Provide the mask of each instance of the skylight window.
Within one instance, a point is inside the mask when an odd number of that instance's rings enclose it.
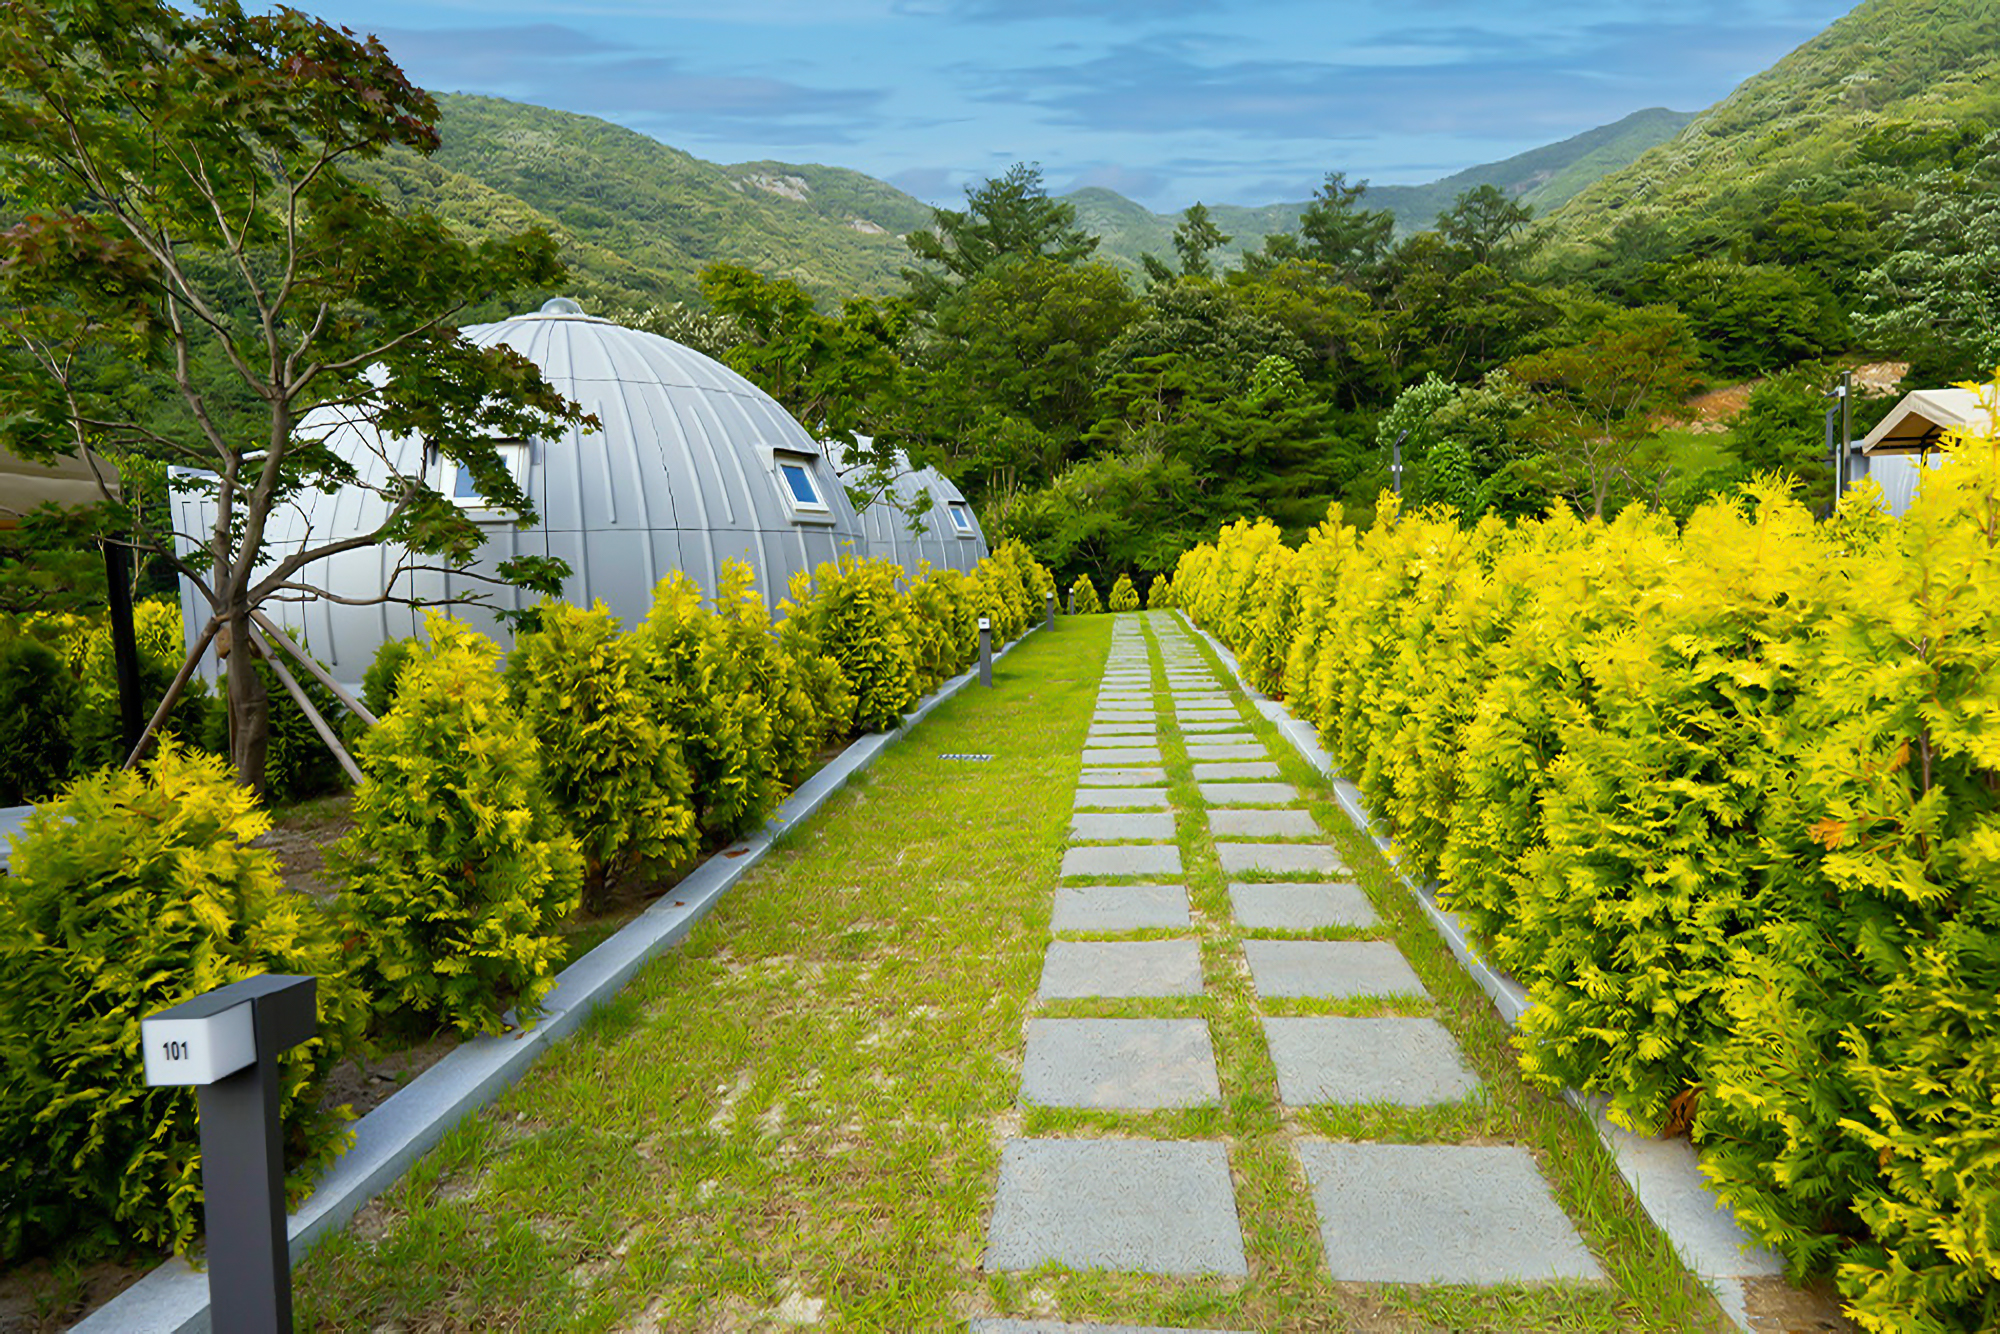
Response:
[[[446,465],[449,470],[449,493],[454,503],[467,510],[489,510],[497,514],[502,512],[480,493],[470,468],[462,462],[450,461]],[[495,448],[516,485],[525,489],[526,468],[529,450],[525,440],[496,441]]]
[[[773,459],[785,493],[796,516],[830,517],[830,508],[823,498],[813,461],[809,456],[778,454]]]
[[[949,502],[948,509],[953,526],[961,537],[971,537],[975,534],[967,505],[961,502]]]

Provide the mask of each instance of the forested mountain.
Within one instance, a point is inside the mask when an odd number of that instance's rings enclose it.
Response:
[[[1964,145],[1963,127],[2000,124],[2000,8],[1986,0],[1868,0],[1769,69],[1747,80],[1722,102],[1697,116],[1674,138],[1581,190],[1555,217],[1560,243],[1567,247],[1613,246],[1619,234],[1688,230],[1708,218],[1747,219],[1785,197],[1807,191],[1820,200],[1844,194],[1907,191],[1912,173],[1950,164]]]
[[[766,161],[728,165],[711,163],[600,119],[492,98],[441,94],[443,146],[428,162],[400,154],[369,173],[394,197],[437,208],[460,227],[485,235],[541,224],[562,236],[580,297],[601,304],[636,308],[695,297],[696,275],[711,262],[733,263],[794,281],[823,301],[896,293],[909,258],[901,237],[931,221],[929,206],[881,181],[845,168]],[[1671,135],[1688,117],[1654,108],[1564,141],[1425,185],[1372,187],[1366,201],[1395,215],[1400,234],[1424,229],[1464,190],[1489,183],[1542,212]],[[1142,253],[1169,254],[1178,215],[1155,213],[1109,190],[1088,187],[1065,196],[1086,231],[1100,238],[1099,256],[1129,276],[1139,273]],[[1296,229],[1305,201],[1250,207],[1217,203],[1210,211],[1235,250],[1256,249],[1267,236]]]
[[[1635,112],[1615,122],[1493,164],[1472,167],[1424,186],[1372,186],[1366,202],[1396,215],[1399,232],[1406,234],[1425,229],[1465,191],[1490,184],[1544,216],[1558,209],[1593,182],[1632,163],[1647,151],[1675,137],[1695,115],[1656,107]]]
[[[697,274],[710,263],[735,263],[793,281],[823,300],[886,294],[900,287],[899,271],[909,260],[901,235],[929,221],[928,207],[863,173],[838,168],[762,162],[733,166],[711,163],[600,119],[491,98],[455,95],[440,96],[442,146],[428,162],[403,153],[380,164],[377,177],[395,195],[431,206],[462,227],[481,233],[539,222],[561,235],[579,296],[609,304],[642,307],[664,300],[694,298]]]
[[[1651,107],[1571,138],[1492,163],[1475,166],[1425,185],[1370,185],[1365,205],[1391,213],[1399,236],[1427,229],[1463,192],[1488,184],[1543,215],[1565,203],[1590,183],[1633,162],[1643,153],[1670,139],[1693,118],[1692,114]],[[1108,189],[1091,187],[1061,197],[1076,207],[1079,224],[1100,239],[1100,254],[1123,271],[1138,273],[1142,253],[1168,254],[1179,215],[1156,213]],[[1308,200],[1251,207],[1213,202],[1207,206],[1216,225],[1231,238],[1231,251],[1256,250],[1268,236],[1296,229]]]

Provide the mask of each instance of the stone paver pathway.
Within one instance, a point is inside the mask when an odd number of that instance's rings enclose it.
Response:
[[[1204,1000],[1227,987],[1256,1007],[1282,1105],[1436,1106],[1479,1096],[1479,1084],[1444,1026],[1422,1014],[1430,998],[1394,943],[1383,938],[1375,909],[1257,734],[1253,715],[1171,615],[1118,615],[1098,704],[1085,745],[1036,1008],[1026,1027],[1020,1100],[1023,1109],[1086,1109],[1116,1118],[1219,1104],[1235,1091],[1219,1073]],[[1509,1145],[1355,1143],[1300,1135],[1291,1142],[1297,1188],[1312,1198],[1327,1281],[1461,1284],[1602,1279],[1601,1270],[1555,1202],[1525,1148]],[[1133,1130],[1015,1136],[1004,1143],[983,1268],[991,1272],[1029,1271],[1044,1264],[1138,1274],[1244,1277],[1250,1272],[1227,1146],[1220,1140],[1164,1138]],[[1227,883],[1228,921],[1192,911],[1182,851],[1219,866]],[[1156,1334],[1151,1326],[978,1319],[970,1327],[988,1334]],[[1218,978],[1203,968],[1203,940],[1239,961]],[[1362,1005],[1360,1014],[1310,1008]]]

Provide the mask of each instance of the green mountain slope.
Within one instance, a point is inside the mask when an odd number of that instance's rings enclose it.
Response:
[[[398,192],[430,203],[461,226],[480,232],[512,218],[551,225],[561,236],[581,293],[603,300],[636,304],[694,296],[698,271],[714,261],[735,262],[793,280],[823,298],[883,294],[900,289],[899,270],[909,261],[901,234],[929,220],[928,207],[883,183],[848,169],[763,162],[729,166],[704,161],[641,134],[594,118],[485,97],[440,96],[442,146],[428,163],[409,157],[384,163],[380,173]]]
[[[641,306],[695,296],[699,270],[716,261],[735,262],[796,281],[823,300],[898,293],[908,256],[902,237],[930,222],[929,206],[879,180],[845,168],[763,161],[729,165],[711,163],[600,119],[487,97],[440,95],[442,146],[428,161],[403,153],[374,164],[366,171],[390,197],[430,206],[468,232],[487,236],[538,224],[559,235],[572,268],[572,293],[596,304]],[[1584,181],[1619,166],[1678,127],[1678,114],[1654,109],[1541,149],[1421,187],[1386,187],[1370,192],[1369,203],[1395,211],[1405,232],[1425,226],[1463,189],[1490,182],[1534,202],[1570,195]],[[1170,255],[1178,214],[1157,214],[1107,189],[1084,189],[1068,196],[1085,228],[1101,237],[1100,256],[1136,275],[1142,252]],[[1228,252],[1259,248],[1265,236],[1296,227],[1303,202],[1260,206],[1212,205],[1217,224],[1234,238]]]
[[[1414,186],[1371,186],[1364,205],[1395,214],[1400,235],[1424,230],[1465,191],[1488,183],[1533,206],[1541,216],[1560,206],[1598,178],[1627,166],[1647,151],[1673,138],[1693,118],[1692,114],[1651,107],[1615,122],[1498,162],[1473,167],[1435,182]],[[1076,206],[1080,224],[1101,238],[1100,254],[1126,271],[1137,273],[1142,252],[1168,257],[1179,214],[1157,214],[1107,189],[1087,188],[1062,197]],[[1305,206],[1304,201],[1255,207],[1211,204],[1211,214],[1218,226],[1233,238],[1228,252],[1259,249],[1265,236],[1294,229]]]
[[[1533,207],[1539,217],[1550,213],[1597,179],[1627,166],[1647,151],[1673,138],[1694,118],[1693,114],[1651,107],[1576,136],[1495,163],[1477,166],[1423,186],[1388,186],[1371,188],[1366,203],[1395,212],[1399,232],[1408,233],[1425,229],[1465,191],[1489,184]]]
[[[1879,154],[1884,134],[1920,137],[1927,129],[2000,119],[2000,7],[1988,0],[1869,0],[1693,121],[1673,139],[1577,193],[1556,217],[1559,241],[1575,246],[1604,239],[1615,226],[1666,222],[1716,213],[1750,213],[1792,182],[1863,164]]]

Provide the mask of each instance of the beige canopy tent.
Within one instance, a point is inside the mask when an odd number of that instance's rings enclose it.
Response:
[[[0,527],[14,527],[20,516],[48,501],[67,507],[97,504],[104,498],[97,479],[102,476],[114,496],[118,494],[119,481],[116,469],[101,457],[79,451],[51,465],[30,462],[0,448]]]
[[[1992,429],[1994,414],[1973,391],[1955,388],[1912,391],[1901,400],[1872,432],[1860,443],[1863,454],[1922,454],[1938,448],[1951,427],[1968,427],[1978,432]]]

